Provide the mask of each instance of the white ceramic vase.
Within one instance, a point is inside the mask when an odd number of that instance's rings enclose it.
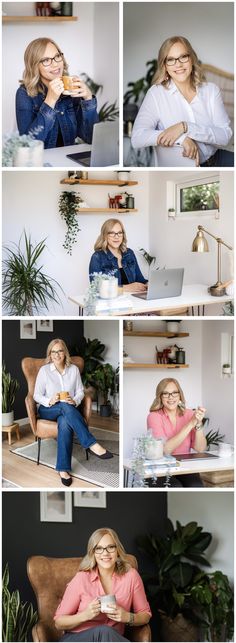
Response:
[[[42,141],[34,140],[31,146],[20,146],[17,148],[13,158],[13,167],[43,167],[43,159],[44,145]]]
[[[117,297],[118,295],[118,280],[115,276],[114,278],[106,279],[101,279],[99,287],[99,294],[100,298],[105,299],[112,299]]]
[[[13,424],[14,420],[14,412],[13,410],[11,411],[6,413],[2,413],[2,425],[5,426],[9,426]]]

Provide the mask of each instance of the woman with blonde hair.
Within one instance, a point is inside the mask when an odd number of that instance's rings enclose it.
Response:
[[[56,629],[66,631],[60,640],[65,641],[128,641],[123,635],[126,624],[135,627],[148,623],[151,616],[150,606],[147,601],[142,581],[136,569],[133,568],[116,532],[110,528],[100,528],[95,531],[88,540],[87,553],[80,564],[78,572],[67,586],[65,593],[54,617]],[[107,605],[105,609],[101,608],[101,598],[105,595],[111,598],[115,597],[115,601]]]
[[[16,118],[20,135],[32,133],[35,139],[44,141],[44,148],[58,147],[74,144],[77,135],[87,143],[91,143],[94,123],[98,122],[97,105],[96,99],[83,81],[77,76],[73,76],[73,95],[65,95],[62,75],[68,75],[68,65],[61,50],[53,40],[48,38],[39,38],[34,40],[27,46],[24,56],[25,68],[21,85],[16,92]]]
[[[91,282],[93,279],[93,274],[101,272],[107,275],[115,270],[115,276],[117,276],[119,286],[123,286],[124,291],[132,292],[145,291],[147,287],[147,281],[142,274],[133,250],[127,247],[127,239],[125,229],[122,222],[114,218],[105,221],[101,229],[99,236],[94,245],[94,252],[91,258],[89,266],[89,277]]]
[[[206,409],[200,406],[194,410],[186,408],[184,395],[179,383],[175,378],[165,378],[160,381],[156,389],[156,394],[147,419],[147,427],[152,433],[153,437],[163,439],[164,443],[164,455],[188,454],[192,448],[199,453],[206,449],[206,439],[203,432],[203,420]],[[172,476],[171,481],[172,486],[184,486],[188,487],[193,486],[202,486],[199,474],[190,474],[186,475],[179,475]],[[164,486],[160,478],[157,486]]]
[[[132,144],[134,148],[139,148],[153,146],[165,146],[181,145],[184,156],[195,160],[195,164],[203,166],[234,166],[233,154],[223,149],[230,141],[232,134],[229,118],[225,109],[219,88],[214,83],[206,82],[198,58],[189,41],[184,36],[173,36],[164,41],[159,51],[157,63],[157,70],[154,76],[152,86],[148,91],[141,106],[134,124],[132,136]]]
[[[60,476],[62,484],[66,486],[70,486],[72,482],[72,478],[68,472],[71,470],[71,462],[73,442],[73,435],[75,433],[82,447],[99,458],[104,459],[113,458],[112,454],[101,446],[90,432],[87,425],[78,408],[84,397],[84,391],[79,371],[76,365],[71,363],[69,352],[65,342],[61,339],[53,339],[48,346],[46,364],[40,368],[36,380],[34,394],[34,400],[39,404],[38,411],[39,418],[47,420],[56,421],[58,426],[57,451],[57,458],[56,469]]]

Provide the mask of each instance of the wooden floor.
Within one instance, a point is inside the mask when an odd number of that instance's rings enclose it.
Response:
[[[10,448],[22,447],[33,442],[34,441],[34,437],[29,426],[20,427],[20,441],[16,440],[15,433],[12,437],[12,447],[9,447],[7,439],[7,434],[3,434],[2,451],[2,473],[3,477],[10,481],[23,488],[39,489],[40,488],[59,488],[63,490],[67,489],[62,484],[56,471],[44,465],[38,465],[34,462],[18,456],[10,452]],[[99,488],[97,486],[74,477],[70,489],[81,488]]]

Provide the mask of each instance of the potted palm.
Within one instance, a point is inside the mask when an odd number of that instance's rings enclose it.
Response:
[[[11,377],[11,373],[7,372],[5,364],[3,362],[2,371],[2,422],[3,426],[9,426],[13,424],[14,418],[14,412],[13,407],[14,405],[16,392],[19,387],[19,384],[17,380]]]
[[[62,292],[59,283],[44,272],[40,263],[42,260],[42,255],[46,247],[45,239],[35,244],[32,243],[30,235],[28,237],[25,231],[23,235],[24,245],[22,249],[22,240],[17,244],[12,244],[12,247],[5,247],[6,258],[3,261],[3,275],[2,298],[3,308],[8,315],[21,315],[32,316],[45,311],[49,311],[49,304],[56,303],[61,303],[55,287],[59,287]]]
[[[102,398],[102,402],[100,405],[100,415],[102,416],[109,417],[112,412],[112,408],[111,403],[109,399],[109,393],[113,390],[114,382],[115,372],[111,364],[107,363],[105,364],[99,364],[99,365],[89,378],[91,384],[95,387]]]
[[[3,574],[2,591],[2,641],[7,642],[11,642],[16,641],[20,642],[25,641],[32,641],[32,633],[31,631],[38,618],[37,613],[33,608],[32,604],[27,602],[23,603],[20,596],[19,590],[9,591],[9,569],[7,564]]]

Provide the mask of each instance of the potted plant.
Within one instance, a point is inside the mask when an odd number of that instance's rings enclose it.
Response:
[[[7,564],[3,573],[2,592],[2,640],[5,642],[19,641],[17,642],[28,641],[32,641],[32,635],[31,631],[38,618],[37,613],[33,608],[32,604],[27,602],[23,603],[21,600],[19,591],[17,589],[10,593],[9,586],[9,569]]]
[[[92,277],[92,281],[90,283],[85,296],[85,314],[88,316],[96,314],[96,304],[99,297],[106,298],[112,298],[117,297],[118,293],[118,280],[115,276],[117,271],[113,270],[107,274],[100,272],[95,272],[90,274],[90,277]]]
[[[210,450],[211,447],[217,447],[224,442],[225,435],[220,433],[220,429],[215,430],[217,431],[212,430],[208,431],[205,436],[207,444],[207,450]]]
[[[89,376],[90,383],[95,387],[102,397],[102,402],[100,405],[100,415],[103,416],[108,417],[111,415],[112,411],[111,403],[109,399],[109,393],[112,392],[114,385],[114,379],[115,373],[113,368],[111,364],[106,363],[104,364],[100,364],[93,373]]]
[[[204,636],[204,640],[211,641],[229,641],[233,640],[234,630],[234,602],[233,591],[227,576],[218,570],[212,573],[206,573],[200,570],[195,579],[190,591],[190,600],[192,604],[192,610],[196,617],[200,626]]]
[[[225,374],[231,374],[231,365],[228,363],[226,363],[222,365],[222,373]]]
[[[28,134],[20,135],[16,132],[5,138],[3,146],[2,161],[2,165],[6,167],[9,166],[30,166],[39,167],[43,165],[43,154],[44,146],[43,142],[34,138],[34,134],[36,134],[43,128],[39,127]]]
[[[180,326],[181,320],[167,320],[166,323],[166,328],[167,332],[176,333],[177,335],[180,331]]]
[[[3,426],[9,426],[13,424],[14,418],[14,414],[13,407],[14,405],[16,392],[19,387],[19,384],[17,380],[11,377],[11,373],[7,372],[5,363],[3,363],[2,370],[2,422]]]
[[[83,200],[80,194],[73,191],[64,191],[60,194],[59,201],[59,211],[61,218],[65,221],[67,228],[65,238],[63,245],[64,248],[69,255],[72,255],[72,250],[73,246],[77,241],[77,235],[80,230],[78,222],[78,214],[79,206],[83,201]]]
[[[41,256],[46,248],[45,239],[33,245],[31,239],[24,230],[24,248],[21,247],[21,238],[18,244],[12,244],[12,248],[5,246],[6,257],[3,261],[3,275],[2,298],[3,308],[8,315],[26,315],[31,316],[49,310],[49,304],[54,303],[61,303],[57,293],[56,287],[61,288],[57,281],[46,274],[42,269],[42,265],[39,264],[39,260],[43,261]]]
[[[176,213],[174,208],[169,208],[168,211],[168,218],[173,219],[175,218]]]
[[[166,526],[165,537],[150,535],[139,537],[136,541],[141,552],[146,554],[150,559],[154,568],[154,572],[143,577],[147,593],[154,610],[158,610],[161,619],[162,641],[198,641],[196,628],[197,620],[191,609],[190,590],[196,576],[200,570],[199,565],[204,566],[210,565],[204,554],[212,539],[211,534],[203,531],[202,527],[195,522],[190,522],[183,526],[177,520],[175,530],[172,523],[168,518]]]

